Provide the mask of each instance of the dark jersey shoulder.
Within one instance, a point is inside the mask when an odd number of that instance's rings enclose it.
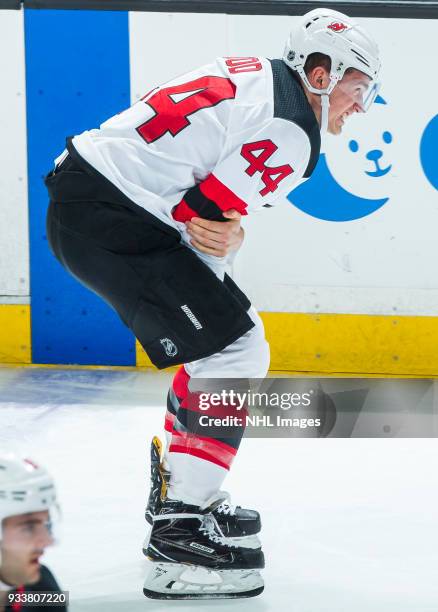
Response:
[[[41,575],[40,579],[37,583],[30,585],[24,586],[24,593],[47,592],[59,593],[61,589],[52,573],[46,566],[42,565],[41,568]],[[33,612],[46,611],[50,610],[56,612],[66,612],[68,607],[64,604],[45,606],[41,605],[41,606],[36,605],[28,606],[24,603],[14,608],[6,607],[6,612],[11,612],[12,610],[20,612]]]
[[[292,70],[280,59],[269,60],[271,64],[273,76],[273,84],[274,116],[293,122],[301,128],[307,135],[309,139],[311,147],[311,152],[309,162],[306,170],[304,176],[306,178],[310,177],[317,163],[320,154],[321,142],[320,128],[318,122],[311,106],[308,101],[301,84],[296,73]]]

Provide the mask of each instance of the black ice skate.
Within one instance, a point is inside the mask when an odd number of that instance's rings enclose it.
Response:
[[[264,583],[259,570],[264,567],[264,557],[260,548],[254,549],[239,546],[221,535],[214,517],[208,510],[202,511],[196,506],[192,506],[179,501],[166,500],[161,503],[159,514],[152,514],[153,525],[147,547],[144,551],[153,564],[144,584],[144,594],[148,597],[158,599],[194,599],[235,598],[256,596],[263,591]]]
[[[261,546],[259,538],[255,535],[261,530],[260,516],[257,511],[234,506],[230,503],[228,493],[220,492],[219,496],[209,504],[210,510],[216,521],[223,536],[233,539],[234,543],[245,547],[257,548]],[[162,445],[158,437],[154,437],[151,446],[151,490],[145,515],[147,521],[152,525],[152,515],[159,513],[162,502],[166,499],[167,486],[171,474],[163,469],[162,462]]]

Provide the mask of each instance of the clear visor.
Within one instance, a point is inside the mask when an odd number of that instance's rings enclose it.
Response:
[[[370,109],[376,98],[380,90],[380,82],[370,80],[366,78],[356,78],[350,79],[346,78],[338,82],[337,87],[348,100],[352,106],[354,105],[356,112],[366,112]]]
[[[363,103],[364,112],[367,112],[375,101],[379,93],[381,86],[381,82],[372,81],[366,92],[364,96]]]

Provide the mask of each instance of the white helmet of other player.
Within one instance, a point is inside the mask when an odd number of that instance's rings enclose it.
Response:
[[[31,513],[57,509],[57,502],[55,486],[52,478],[46,470],[29,459],[24,459],[10,454],[8,455],[0,455],[0,541],[1,539],[1,526],[4,519],[14,516]]]
[[[326,133],[328,124],[329,96],[335,87],[343,77],[347,69],[353,68],[367,75],[370,80],[368,90],[364,93],[361,105],[362,112],[367,111],[375,99],[380,87],[378,80],[381,65],[378,46],[365,30],[350,18],[340,12],[329,9],[320,8],[311,11],[302,17],[291,31],[285,47],[283,59],[287,65],[298,73],[308,90],[313,93],[321,96],[322,113],[321,118],[321,132]],[[322,90],[312,86],[304,69],[308,57],[315,53],[320,53],[329,57],[331,61],[331,67],[328,86]]]

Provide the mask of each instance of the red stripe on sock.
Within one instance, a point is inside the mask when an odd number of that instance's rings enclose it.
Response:
[[[171,444],[169,448],[169,452],[173,452],[177,453],[188,454],[210,462],[219,466],[227,470],[230,469],[228,465],[216,457],[209,454],[201,450],[196,448],[192,448],[188,449],[184,446],[179,446]]]
[[[215,202],[218,207],[223,211],[231,209],[235,209],[243,215],[247,215],[246,208],[247,210],[247,204],[217,178],[211,173],[204,181],[199,184],[200,191],[209,199]]]
[[[234,458],[238,451],[231,446],[221,441],[211,438],[204,437],[190,433],[185,432],[173,431],[171,444],[169,449],[170,453],[174,447],[186,450],[178,452],[184,452],[188,454],[193,454],[192,450],[200,451],[209,457],[224,464],[229,469]]]
[[[234,456],[237,454],[237,450],[233,447],[221,441],[216,439],[197,435],[192,433],[180,431],[175,430],[172,434],[180,438],[186,439],[190,439],[191,444],[195,443],[199,440],[199,444],[210,444],[220,449],[224,452],[228,452]],[[182,441],[178,440],[178,444],[180,445]]]

